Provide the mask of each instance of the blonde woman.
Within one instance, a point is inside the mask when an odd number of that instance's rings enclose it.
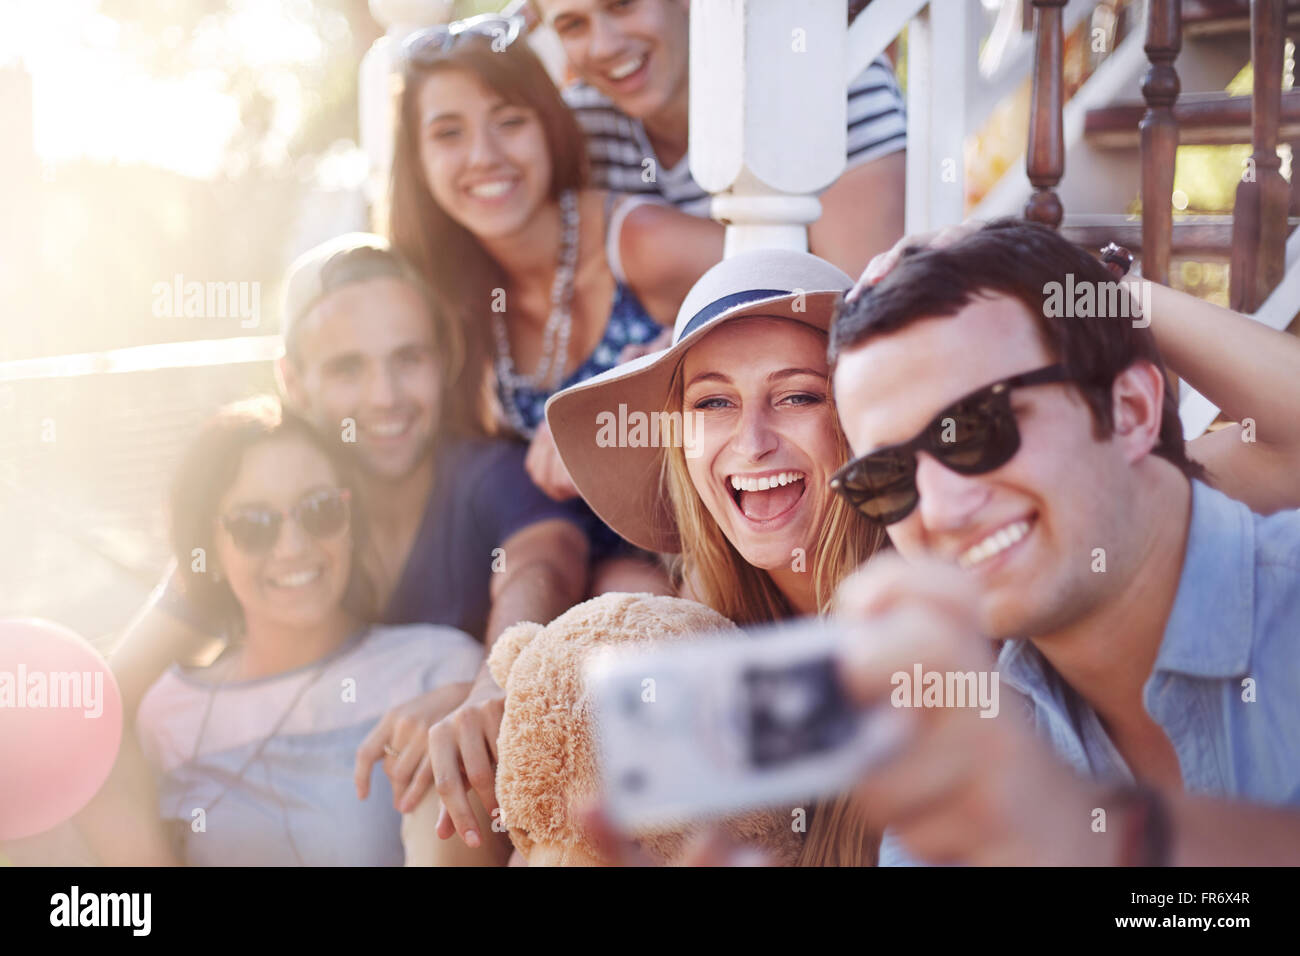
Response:
[[[809,254],[767,249],[737,256],[714,267],[691,290],[678,314],[671,348],[633,361],[558,394],[548,403],[548,419],[566,468],[594,511],[625,538],[649,550],[674,554],[680,591],[744,625],[826,612],[837,584],[881,546],[881,533],[829,491],[830,477],[848,457],[848,447],[832,404],[826,356],[827,332],[836,302],[853,283],[845,273]],[[877,840],[864,815],[845,797],[811,806],[801,865],[873,865]]]

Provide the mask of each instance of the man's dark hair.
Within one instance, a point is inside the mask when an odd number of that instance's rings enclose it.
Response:
[[[1034,319],[1049,353],[1062,364],[1090,407],[1097,439],[1107,439],[1113,428],[1111,387],[1116,377],[1136,361],[1147,360],[1164,374],[1165,367],[1150,329],[1135,327],[1127,310],[1117,316],[1100,307],[1093,318],[1070,317],[1046,306],[1051,282],[1065,286],[1067,274],[1073,276],[1073,288],[1115,282],[1115,276],[1104,264],[1047,227],[1017,219],[1000,219],[944,248],[911,247],[885,279],[850,303],[841,302],[831,328],[828,353],[832,367],[842,352],[926,318],[954,316],[978,296],[1004,295],[1020,301]],[[1204,479],[1204,468],[1187,458],[1174,390],[1165,389],[1159,438],[1153,452],[1174,464],[1186,477]],[[1098,294],[1095,301],[1102,304],[1107,297]]]

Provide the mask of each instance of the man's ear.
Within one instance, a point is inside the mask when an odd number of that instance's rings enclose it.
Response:
[[[1140,360],[1133,363],[1116,377],[1111,390],[1113,425],[1112,438],[1123,446],[1126,460],[1131,463],[1147,455],[1158,443],[1161,429],[1165,379],[1161,371],[1149,361]]]
[[[289,406],[300,410],[307,407],[306,396],[299,369],[296,364],[287,354],[279,358],[275,364],[275,374],[278,387],[282,397]]]

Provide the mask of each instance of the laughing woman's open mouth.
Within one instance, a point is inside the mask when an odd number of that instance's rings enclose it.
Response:
[[[728,481],[732,497],[742,515],[753,523],[764,523],[774,521],[792,512],[805,494],[807,483],[805,473],[797,470],[770,471],[759,475],[730,475]]]

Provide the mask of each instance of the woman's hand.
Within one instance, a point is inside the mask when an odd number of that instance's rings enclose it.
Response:
[[[370,777],[375,763],[380,762],[390,781],[395,807],[404,812],[416,805],[433,784],[434,778],[426,744],[429,729],[464,701],[472,686],[467,682],[443,685],[389,710],[358,748],[354,770],[354,785],[359,799],[366,800],[370,791]]]
[[[579,492],[562,461],[547,422],[543,421],[537,430],[525,458],[525,469],[537,487],[554,500],[563,501],[579,497]]]
[[[895,267],[905,251],[910,248],[926,247],[943,248],[977,231],[985,225],[982,221],[970,220],[963,223],[945,227],[940,230],[903,237],[887,251],[873,257],[853,288],[847,294],[846,301],[852,302],[863,290],[880,282]]]
[[[426,741],[428,756],[433,768],[434,785],[442,804],[436,830],[438,837],[444,841],[457,833],[469,848],[481,847],[493,834],[481,834],[470,799],[474,793],[491,820],[498,808],[495,793],[496,744],[504,711],[505,693],[487,673],[481,676],[463,704],[429,729]]]

